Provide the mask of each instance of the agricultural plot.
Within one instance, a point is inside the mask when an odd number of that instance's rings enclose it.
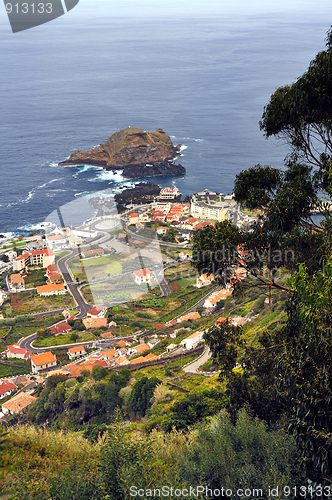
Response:
[[[36,292],[30,291],[25,292],[12,295],[10,299],[12,312],[13,316],[49,311],[62,308],[67,309],[72,307],[75,305],[72,297],[69,293],[65,295],[42,297],[38,296]]]
[[[80,260],[80,259],[76,257],[68,261],[68,266],[71,270],[74,276],[80,280],[92,280],[114,275],[122,272],[122,268],[121,261],[117,258],[110,255],[105,255],[105,256],[94,258]]]

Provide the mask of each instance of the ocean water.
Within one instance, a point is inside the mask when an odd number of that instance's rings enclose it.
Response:
[[[66,159],[75,149],[90,150],[116,131],[129,125],[151,130],[162,127],[175,144],[183,144],[182,156],[177,160],[188,169],[184,176],[149,178],[161,186],[174,185],[185,195],[207,188],[226,193],[232,192],[235,174],[258,163],[281,167],[289,146],[275,139],[266,140],[260,131],[258,123],[265,105],[276,88],[293,81],[304,72],[317,52],[324,49],[326,32],[332,23],[332,4],[326,0],[252,1],[153,0],[80,0],[79,5],[67,14],[47,24],[16,34],[12,34],[4,7],[0,7],[0,95],[1,109],[0,132],[1,143],[0,154],[0,233],[23,233],[38,228],[50,213],[80,197],[91,196],[105,190],[114,193],[133,182],[123,179],[120,172],[115,174],[91,167],[58,167],[57,162]]]

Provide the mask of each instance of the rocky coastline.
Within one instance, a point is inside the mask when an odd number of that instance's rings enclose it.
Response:
[[[107,139],[106,143],[101,143],[98,147],[88,151],[82,151],[78,150],[71,154],[67,160],[59,163],[59,166],[78,165],[89,165],[103,168],[107,170],[122,170],[123,177],[128,178],[139,178],[168,175],[182,175],[187,171],[183,166],[174,164],[173,160],[180,155],[180,151],[181,145],[174,146],[169,136],[161,129],[156,130],[152,132],[146,132],[139,128],[128,127],[115,133]]]

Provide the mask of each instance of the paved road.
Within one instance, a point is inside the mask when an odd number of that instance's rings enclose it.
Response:
[[[181,245],[176,243],[165,242],[161,240],[158,240],[157,244],[161,246],[170,247],[170,248],[185,249],[190,248],[193,246],[190,244]],[[135,233],[130,230],[127,225],[126,230],[127,234],[129,234],[131,238],[140,240],[150,244],[156,240],[151,240],[151,239]]]
[[[87,311],[91,309],[92,306],[83,299],[83,297],[78,289],[80,285],[72,279],[72,277],[68,270],[66,265],[66,261],[73,256],[78,254],[78,249],[77,251],[73,251],[69,254],[63,257],[59,260],[57,264],[63,276],[68,288],[75,300],[77,304],[77,308],[79,309],[79,314],[77,314],[77,318],[82,318],[86,316]]]
[[[211,356],[211,352],[209,348],[207,347],[203,353],[202,356],[195,360],[194,361],[183,368],[183,371],[187,373],[196,373],[199,367],[205,363]]]

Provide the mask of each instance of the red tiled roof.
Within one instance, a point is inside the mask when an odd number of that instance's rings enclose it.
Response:
[[[31,255],[39,255],[46,254],[48,256],[54,256],[54,254],[51,249],[48,248],[44,248],[46,249],[36,250],[28,253]]]
[[[52,264],[48,266],[46,270],[47,273],[58,272],[59,272],[58,266],[56,264]]]
[[[31,351],[26,350],[28,349],[21,348],[18,344],[14,344],[12,345],[8,345],[6,350],[5,353],[7,353],[9,352],[13,354],[20,354],[24,355],[25,358],[28,358],[31,353]]]
[[[102,305],[95,305],[93,308],[88,311],[87,310],[87,314],[89,314],[93,316],[96,316],[102,312],[106,307]]]
[[[5,393],[10,392],[17,388],[17,386],[13,383],[7,380],[4,380],[0,385],[0,396],[3,396]]]
[[[133,272],[132,274],[137,276],[140,277],[145,276],[151,273],[150,269],[148,268],[144,269],[141,269]]]
[[[104,252],[105,251],[101,248],[99,248],[97,249],[85,251],[82,252],[83,255],[86,256],[98,254],[103,254]]]
[[[165,327],[165,325],[159,323],[155,325],[154,324],[153,328],[158,329],[166,328]]]
[[[51,281],[56,281],[62,279],[62,277],[60,273],[56,272],[49,272],[48,275],[48,279]]]

